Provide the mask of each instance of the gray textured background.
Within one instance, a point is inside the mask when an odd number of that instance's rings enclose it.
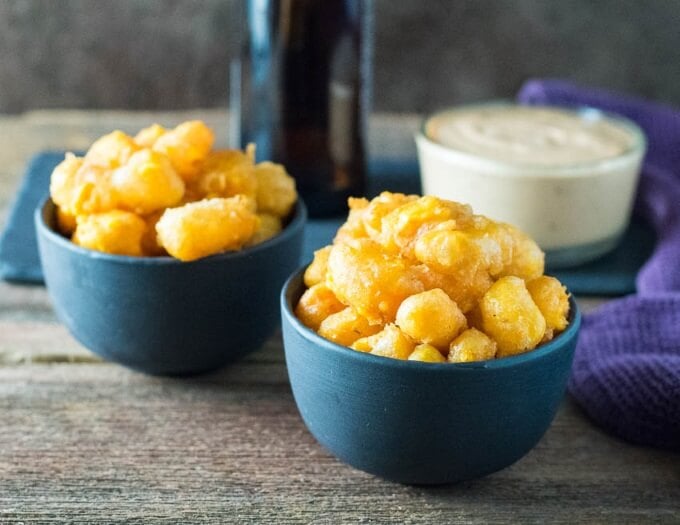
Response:
[[[680,105],[680,2],[673,0],[476,0],[376,0],[374,108],[383,111],[427,111],[449,104],[495,97],[511,96],[528,76],[561,76],[590,84],[620,89]],[[234,8],[238,0],[0,0],[0,112],[18,112],[39,107],[165,109],[223,106],[227,104],[228,59],[236,51],[237,31]]]

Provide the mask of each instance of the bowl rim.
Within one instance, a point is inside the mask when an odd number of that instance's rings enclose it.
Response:
[[[209,261],[213,262],[224,261],[246,257],[284,242],[294,236],[300,228],[303,228],[307,221],[308,214],[306,206],[299,196],[293,209],[293,214],[290,221],[279,234],[261,243],[235,251],[224,252],[190,261],[182,261],[171,256],[132,256],[111,254],[90,249],[79,246],[50,227],[45,221],[45,214],[50,206],[56,209],[56,205],[48,195],[38,206],[34,212],[34,222],[39,235],[43,236],[53,243],[63,248],[89,258],[96,260],[108,261],[120,264],[127,264],[147,266],[184,266]]]
[[[495,359],[465,363],[434,363],[396,359],[360,352],[325,339],[303,324],[295,315],[292,306],[291,288],[297,282],[302,280],[304,272],[310,264],[305,264],[290,275],[281,289],[280,299],[282,314],[297,332],[308,341],[350,359],[355,359],[365,363],[413,370],[418,369],[443,373],[447,370],[452,371],[468,371],[484,369],[489,370],[517,367],[542,358],[562,348],[564,343],[577,337],[580,328],[582,316],[572,294],[568,293],[570,307],[568,327],[555,338],[546,344],[535,349],[521,354]]]
[[[639,125],[623,115],[586,105],[521,104],[508,99],[495,99],[484,101],[443,108],[427,114],[422,120],[415,137],[417,143],[424,143],[441,155],[447,156],[463,163],[473,163],[484,168],[502,170],[495,174],[499,176],[534,178],[554,177],[560,175],[572,177],[577,176],[592,176],[593,170],[606,171],[634,161],[641,160],[647,150],[648,143],[646,135]],[[554,109],[574,114],[581,118],[589,120],[606,118],[612,120],[617,125],[624,128],[632,135],[632,145],[619,155],[596,160],[563,165],[535,164],[516,162],[506,162],[445,146],[427,134],[426,127],[430,120],[439,115],[450,112],[467,109],[490,107],[494,106]]]

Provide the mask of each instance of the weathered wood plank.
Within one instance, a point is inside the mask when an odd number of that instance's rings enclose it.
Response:
[[[283,364],[254,360],[244,362],[218,374],[187,380],[151,378],[108,365],[37,365],[0,369],[0,408],[4,423],[0,430],[0,516],[10,520],[87,521],[105,516],[107,520],[139,518],[145,522],[194,521],[202,519],[284,523],[365,521],[440,522],[457,518],[474,523],[507,522],[577,522],[658,521],[671,523],[680,517],[680,457],[628,445],[608,437],[591,426],[571,402],[566,402],[549,432],[535,450],[511,468],[481,480],[440,488],[407,487],[386,482],[346,467],[327,454],[306,431],[298,415],[287,384]]]
[[[71,363],[76,364],[101,362],[98,357],[80,345],[68,332],[64,326],[54,323],[30,321],[8,321],[0,320],[0,369],[4,366],[17,366],[36,363]],[[264,344],[260,350],[245,358],[245,362],[254,361],[265,363],[284,363],[283,350],[281,336],[277,334]]]
[[[48,322],[52,322],[56,321],[56,317],[54,313],[46,290],[43,286],[23,285],[13,284],[0,280],[0,321],[7,321],[36,320]]]

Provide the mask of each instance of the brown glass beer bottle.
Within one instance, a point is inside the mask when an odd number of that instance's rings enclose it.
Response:
[[[257,160],[269,159],[282,163],[296,180],[298,189],[312,216],[332,215],[345,212],[347,196],[365,193],[367,115],[370,102],[372,27],[372,0],[246,0],[244,13],[246,22],[240,66],[240,84],[237,88],[241,146],[253,141],[257,146]]]

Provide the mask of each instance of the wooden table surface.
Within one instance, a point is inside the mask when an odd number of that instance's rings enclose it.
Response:
[[[189,379],[173,379],[149,377],[97,359],[77,343],[55,319],[45,288],[38,286],[21,286],[0,282],[0,523],[58,522],[223,523],[623,523],[680,523],[680,455],[633,446],[605,434],[592,425],[573,401],[566,399],[549,431],[533,451],[509,468],[480,480],[433,488],[406,486],[387,482],[348,467],[330,456],[305,430],[290,392],[279,335],[240,363],[215,374]],[[206,120],[218,129],[219,142],[226,143],[226,116],[222,110],[183,113],[147,113],[47,111],[0,119],[0,228],[28,157],[43,149],[84,149],[94,138],[114,128],[132,131],[152,121],[171,124],[193,115]],[[413,156],[411,133],[418,125],[418,117],[374,117],[371,128],[371,148],[374,153]],[[585,311],[601,302],[596,299],[578,299]]]

